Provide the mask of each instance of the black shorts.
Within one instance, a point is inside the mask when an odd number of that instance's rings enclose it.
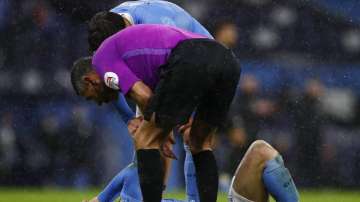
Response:
[[[155,113],[155,121],[158,126],[165,129],[171,129],[178,125],[181,125],[186,123],[195,110],[196,118],[216,127],[224,123],[230,105],[235,93],[240,76],[241,70],[236,58],[232,51],[215,41],[208,39],[190,39],[179,43],[172,51],[166,64],[160,67],[160,80],[156,87],[154,94],[144,114],[146,120],[150,120],[153,113]]]

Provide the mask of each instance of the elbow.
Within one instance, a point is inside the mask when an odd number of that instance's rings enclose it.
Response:
[[[140,82],[136,82],[134,86],[132,88],[129,94],[130,98],[132,98],[135,102],[140,107],[143,112],[145,108],[146,108],[152,96],[152,92],[150,88],[143,83],[144,82],[138,81]]]
[[[145,93],[141,96],[141,105],[143,106],[143,110],[146,109],[146,108],[150,102],[152,95],[152,94],[147,92]]]

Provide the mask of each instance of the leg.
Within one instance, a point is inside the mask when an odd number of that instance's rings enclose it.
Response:
[[[205,141],[216,128],[224,119],[236,89],[240,74],[237,61],[232,53],[219,44],[213,41],[189,41],[183,43],[173,50],[167,64],[162,67],[161,78],[157,86],[153,97],[145,112],[145,119],[149,120],[150,115],[155,112],[156,124],[164,128],[171,128],[165,126],[173,126],[185,124],[192,112],[196,109],[196,116],[191,132],[194,138],[191,144],[197,176],[201,202],[215,202],[217,197],[218,178],[216,162],[213,154],[211,150],[205,150],[202,146]],[[150,143],[147,145],[153,145],[158,147],[159,145]],[[153,142],[150,138],[148,141]]]
[[[184,169],[186,194],[186,201],[196,202],[200,202],[200,198],[198,188],[196,171],[192,153],[196,154],[202,151],[206,150],[211,151],[211,142],[212,144],[211,138],[207,138],[207,140],[205,140],[205,143],[201,145],[197,139],[192,139],[192,141],[190,141],[190,131],[193,121],[192,117],[189,122],[185,125],[184,125],[180,128],[179,132],[183,134],[184,147],[185,153]],[[192,148],[192,152],[191,150],[190,148]]]
[[[214,133],[216,133],[217,128],[225,122],[230,105],[235,93],[240,74],[240,70],[236,61],[231,54],[227,55],[216,64],[214,64],[209,67],[209,71],[214,71],[217,76],[213,78],[211,87],[207,90],[201,100],[199,105],[197,106],[196,113],[190,133],[190,146],[196,170],[197,182],[201,202],[214,202],[217,200],[218,182],[218,172],[215,158],[211,149],[211,141]],[[219,68],[223,71],[216,72]],[[210,68],[215,67],[215,70]]]
[[[143,197],[143,202],[160,202],[162,197],[164,174],[164,167],[163,162],[160,155],[160,146],[166,137],[167,136],[163,134],[168,134],[169,131],[165,131],[155,125],[153,117],[151,120],[147,121],[144,120],[142,124],[138,130],[135,134],[135,142],[136,152],[138,164],[138,171],[141,189]]]
[[[217,198],[218,184],[218,174],[216,161],[213,153],[211,149],[211,140],[212,134],[217,130],[214,127],[202,121],[195,119],[191,129],[190,140],[190,148],[193,155],[193,160],[195,165],[196,175],[197,189],[199,192],[199,197],[201,202],[215,202]]]
[[[185,180],[186,196],[186,201],[195,202],[200,202],[199,196],[199,192],[197,188],[197,182],[195,168],[193,157],[190,150],[188,145],[184,145],[185,152],[184,171]]]
[[[258,140],[252,143],[238,167],[234,176],[233,183],[231,187],[235,192],[244,197],[250,200],[262,202],[263,201],[268,201],[268,194],[266,190],[262,181],[262,174],[265,167],[265,161],[275,158],[278,154],[278,152],[265,142],[260,140]]]
[[[268,192],[278,201],[298,201],[298,196],[296,188],[288,171],[284,166],[281,157],[277,151],[267,143],[261,140],[258,140],[251,144],[251,145],[240,163],[238,168],[236,171],[230,190],[230,195],[233,192],[251,201],[268,201]]]

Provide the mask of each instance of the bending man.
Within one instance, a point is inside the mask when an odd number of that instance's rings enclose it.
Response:
[[[195,33],[203,35],[209,38],[213,38],[209,32],[194,18],[187,12],[176,4],[167,1],[159,0],[141,0],[137,1],[129,1],[122,3],[108,11],[103,11],[96,14],[89,22],[88,39],[90,51],[92,53],[97,50],[101,43],[107,38],[119,31],[129,26],[141,24],[164,24],[173,26]],[[133,125],[136,125],[138,121],[135,117],[131,109],[126,102],[124,96],[120,93],[118,98],[119,99],[113,102],[122,119],[128,126],[129,130],[133,130]],[[137,109],[137,115],[141,114],[139,109]]]
[[[123,30],[104,41],[94,55],[92,63],[77,62],[72,72],[72,81],[75,91],[80,95],[95,101],[99,104],[117,99],[119,90],[130,97],[140,108],[144,112],[145,119],[135,135],[135,144],[138,161],[138,169],[142,194],[145,202],[160,202],[162,193],[162,183],[164,172],[160,156],[159,148],[171,130],[177,126],[186,124],[192,113],[196,111],[191,130],[190,147],[194,160],[197,176],[197,182],[201,202],[215,202],[217,195],[218,178],[216,162],[211,150],[203,147],[205,140],[216,131],[217,127],[224,122],[230,104],[233,98],[240,75],[239,65],[232,51],[213,40],[204,38],[205,36],[192,33],[169,26],[157,25],[138,25]]]

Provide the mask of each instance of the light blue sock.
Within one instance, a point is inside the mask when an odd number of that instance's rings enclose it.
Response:
[[[263,181],[268,192],[274,197],[277,202],[295,202],[299,201],[299,195],[297,189],[291,176],[288,170],[284,165],[283,158],[279,155],[273,159],[266,162],[265,168],[263,172]]]
[[[200,202],[198,188],[197,190],[196,173],[195,166],[193,160],[191,152],[188,146],[184,144],[184,147],[186,156],[185,157],[184,168],[185,182],[186,184],[185,189],[186,187],[187,202]]]

